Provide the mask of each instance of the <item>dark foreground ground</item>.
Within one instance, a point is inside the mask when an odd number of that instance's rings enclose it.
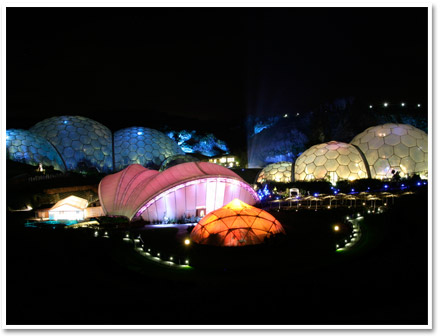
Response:
[[[22,219],[15,215],[7,214],[7,325],[30,324],[40,325],[67,324],[74,325],[127,324],[131,325],[172,324],[285,324],[289,325],[352,324],[427,324],[428,305],[427,226],[427,191],[396,200],[393,210],[381,215],[366,217],[362,224],[363,239],[349,252],[342,253],[317,248],[328,243],[325,232],[312,227],[327,217],[330,224],[331,216],[308,213],[298,214],[284,212],[274,213],[286,227],[289,234],[289,242],[279,247],[250,250],[230,256],[231,267],[172,269],[145,260],[119,238],[94,238],[91,230],[39,229],[22,228]],[[218,254],[192,246],[188,252],[199,255],[199,262],[212,257],[218,258]]]

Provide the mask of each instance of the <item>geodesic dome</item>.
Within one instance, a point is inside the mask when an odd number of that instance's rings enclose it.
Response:
[[[112,152],[112,135],[110,130],[103,125],[91,119],[80,116],[56,116],[44,120],[31,127],[30,131],[45,138],[55,147],[62,157],[68,170],[78,171],[87,168],[95,167],[99,172],[111,172],[113,167]]]
[[[177,155],[169,157],[163,161],[159,171],[162,171],[172,167],[179,164],[189,162],[197,162],[201,161],[197,158],[193,156],[189,155]]]
[[[341,142],[333,141],[315,145],[306,150],[295,162],[295,181],[307,181],[325,179],[334,184],[339,180],[353,180],[368,177],[368,171],[360,152],[353,145]]]
[[[275,163],[268,165],[262,169],[257,178],[257,183],[264,183],[269,181],[278,182],[282,182],[287,183],[291,182],[292,168],[292,163],[290,162],[283,161]]]
[[[190,236],[192,241],[196,243],[219,246],[240,246],[260,244],[264,242],[265,238],[269,238],[276,234],[285,234],[284,229],[278,220],[277,220],[269,213],[261,209],[252,206],[243,202],[238,199],[234,199],[223,207],[209,213],[203,218],[199,222],[192,231]]]
[[[178,155],[184,155],[184,153],[177,143],[161,132],[156,130],[143,127],[130,127],[118,131],[114,133],[115,170],[118,171],[123,169],[132,164],[139,164],[143,166],[158,169],[164,160],[171,156]]]
[[[427,178],[428,170],[428,137],[425,132],[410,125],[404,124],[396,124],[389,123],[381,125],[374,126],[367,129],[353,138],[351,144],[356,145],[364,154],[366,158],[371,172],[372,178],[391,178],[393,175],[392,170],[401,172],[401,175],[406,176],[416,173],[420,174],[422,178]]]
[[[60,156],[52,145],[44,138],[27,130],[17,129],[6,130],[6,145],[7,155],[10,160],[21,162],[31,165],[38,166],[39,162],[46,166],[53,166],[54,169],[65,172],[65,166]]]

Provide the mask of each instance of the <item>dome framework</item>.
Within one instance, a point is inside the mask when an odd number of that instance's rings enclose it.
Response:
[[[114,133],[114,144],[115,166],[115,171],[119,171],[125,168],[131,164],[141,164],[142,166],[154,169],[159,169],[164,161],[168,158],[173,156],[185,154],[176,142],[160,131],[144,127],[130,127],[118,131]]]
[[[240,246],[260,244],[264,243],[266,239],[278,234],[285,234],[284,229],[278,220],[277,220],[269,213],[261,209],[252,206],[243,202],[238,199],[234,199],[223,207],[211,212],[201,219],[191,233],[191,240],[199,244],[219,246]]]
[[[67,170],[79,171],[88,168],[95,168],[100,172],[106,173],[113,171],[112,140],[112,135],[110,130],[103,125],[91,119],[80,116],[58,116],[43,120],[32,127],[30,131],[43,137],[49,141],[57,150],[65,162]]]
[[[428,172],[428,137],[425,132],[410,125],[389,123],[368,128],[363,132],[355,136],[350,144],[356,145],[364,154],[369,165],[372,177],[377,179],[392,178],[393,172],[399,172],[402,177],[407,177],[415,173],[419,174],[423,178],[427,178]]]
[[[295,162],[295,181],[329,180],[333,184],[340,180],[354,180],[369,177],[368,168],[363,159],[361,152],[353,145],[341,142],[333,141],[315,145],[306,150]]]
[[[61,157],[53,146],[44,138],[27,130],[17,129],[10,129],[6,131],[6,145],[7,155],[10,160],[19,162],[23,162],[30,165],[37,166],[41,163],[45,166],[51,166],[55,169],[63,172],[66,170],[65,165]]]
[[[256,183],[275,182],[290,183],[292,175],[292,162],[282,161],[276,163],[270,164],[263,168],[259,174]]]

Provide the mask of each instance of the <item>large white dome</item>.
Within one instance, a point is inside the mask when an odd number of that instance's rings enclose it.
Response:
[[[157,169],[160,167],[163,161],[172,156],[185,154],[176,142],[160,131],[144,127],[131,127],[116,131],[114,134],[115,171],[119,171],[127,167],[132,164],[139,164],[145,167]]]
[[[368,177],[368,173],[360,152],[352,145],[346,143],[334,141],[315,145],[306,150],[295,162],[295,181],[327,180],[334,184],[339,180],[353,180]]]
[[[372,178],[389,178],[393,177],[392,170],[399,171],[402,176],[408,176],[414,173],[420,174],[422,178],[427,178],[428,170],[428,138],[425,132],[410,125],[404,124],[396,124],[389,123],[371,127],[354,137],[351,143],[359,148],[364,153],[369,166]]]
[[[91,119],[80,116],[59,116],[46,119],[33,126],[30,131],[43,137],[49,141],[56,149],[63,159],[68,170],[80,170],[84,167],[94,167],[100,172],[110,172],[113,170],[112,149],[112,135],[110,130],[105,126]]]
[[[14,161],[23,162],[27,164],[36,166],[40,163],[46,166],[52,166],[57,170],[65,172],[65,167],[62,159],[53,146],[44,138],[36,134],[26,130],[18,129],[10,129],[6,131],[6,146],[8,158]]]
[[[292,162],[282,161],[281,162],[273,163],[268,165],[262,169],[257,178],[257,183],[264,183],[269,181],[276,182],[282,182],[287,183],[291,182],[292,166]]]

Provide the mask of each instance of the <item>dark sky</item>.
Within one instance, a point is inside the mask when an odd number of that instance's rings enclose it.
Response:
[[[31,8],[7,8],[7,128],[28,128],[45,118],[57,115],[83,115],[100,122],[114,130],[130,126],[162,127],[166,124],[177,129],[192,127],[212,131],[228,133],[228,138],[242,139],[236,134],[243,133],[246,114],[302,112],[328,100],[349,95],[376,102],[384,99],[427,102],[427,8],[144,8],[65,8],[61,9]]]

